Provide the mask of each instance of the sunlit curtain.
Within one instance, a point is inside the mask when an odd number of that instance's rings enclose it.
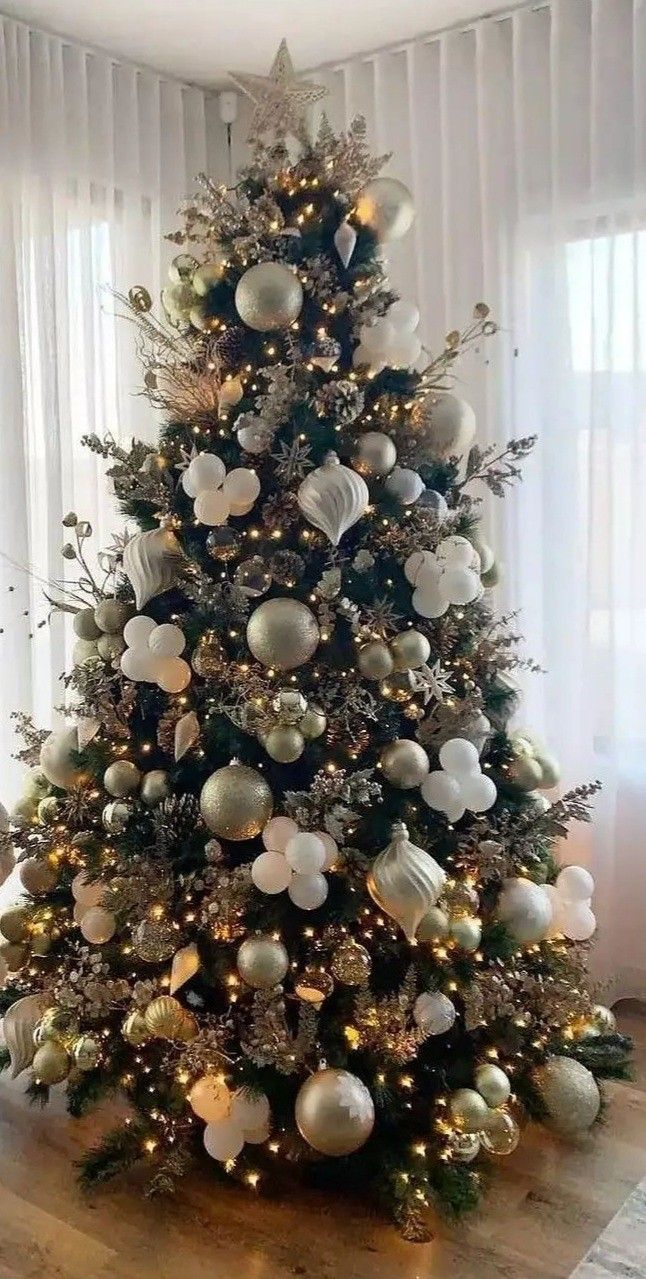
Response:
[[[562,757],[564,787],[598,776],[604,783],[592,828],[577,828],[563,856],[587,862],[597,877],[598,971],[611,983],[608,995],[646,994],[646,950],[642,930],[646,909],[646,512],[646,8],[641,0],[555,0],[324,70],[333,125],[343,127],[356,111],[365,114],[375,148],[394,151],[388,171],[412,186],[418,211],[414,232],[391,253],[392,275],[405,295],[418,299],[426,339],[434,349],[482,297],[489,302],[503,330],[492,344],[468,361],[460,388],[477,409],[482,441],[539,433],[540,442],[520,490],[502,505],[487,499],[487,519],[506,571],[499,606],[521,606],[526,648],[549,672],[523,680],[526,696],[519,724],[536,728]]]
[[[61,576],[62,517],[69,509],[92,520],[96,545],[105,545],[118,520],[104,477],[105,465],[80,444],[84,433],[151,436],[154,416],[136,392],[137,378],[132,329],[124,320],[116,324],[111,289],[142,283],[155,297],[172,250],[161,237],[175,227],[177,204],[191,190],[196,173],[206,166],[205,96],[199,91],[84,50],[6,19],[0,19],[0,399],[1,464],[0,471],[0,736],[2,799],[13,795],[21,773],[7,761],[10,750],[9,711],[15,707],[32,712],[45,725],[65,695],[59,678],[65,662],[62,619],[40,627],[47,614],[41,583]]]

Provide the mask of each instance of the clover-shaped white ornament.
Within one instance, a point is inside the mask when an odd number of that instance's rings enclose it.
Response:
[[[192,459],[182,474],[182,486],[189,497],[193,498],[194,514],[199,523],[209,526],[218,526],[226,524],[229,516],[243,516],[251,510],[260,492],[260,482],[255,472],[247,468],[235,468],[227,473],[225,465],[217,455],[210,453],[200,453]]]
[[[333,838],[323,831],[302,832],[295,821],[287,817],[280,816],[270,819],[261,835],[266,850],[257,856],[251,867],[251,876],[256,888],[268,895],[277,895],[286,889],[291,900],[299,909],[312,910],[323,904],[328,894],[328,884],[323,872],[332,868],[338,854],[338,848]]]
[[[180,655],[184,650],[186,641],[181,628],[171,623],[158,624],[151,618],[140,613],[128,621],[123,633],[127,647],[121,657],[121,671],[128,678],[136,682],[146,682],[156,684],[165,692],[174,694],[183,691],[189,684],[191,677],[191,668]]]
[[[232,1095],[228,1108],[221,1117],[207,1122],[203,1136],[203,1140],[206,1151],[215,1160],[225,1162],[238,1156],[246,1143],[260,1144],[268,1139],[270,1132],[270,1109],[268,1099],[264,1093],[252,1093],[240,1090]]]
[[[360,332],[360,342],[354,353],[353,362],[355,366],[368,365],[373,372],[377,372],[385,367],[402,368],[410,368],[416,363],[421,353],[421,342],[416,332],[420,317],[418,308],[412,303],[401,299],[392,304],[385,316],[381,317],[372,325],[364,325]]]
[[[469,741],[463,738],[452,738],[442,746],[439,753],[440,769],[429,773],[421,785],[421,795],[429,807],[444,813],[451,822],[459,820],[467,809],[474,813],[484,812],[496,801],[497,789],[493,780],[482,771],[477,748]]]
[[[593,877],[587,869],[576,865],[568,865],[561,870],[554,885],[545,886],[544,891],[548,894],[552,907],[553,917],[552,932],[559,932],[572,941],[585,941],[591,937],[596,927],[596,918],[591,907],[591,901],[595,886]]]
[[[412,600],[413,607],[419,615],[428,618],[437,618],[443,615],[450,605],[464,606],[478,600],[484,592],[480,577],[480,556],[469,540],[458,535],[453,535],[440,542],[435,552],[429,551],[414,551],[406,561],[404,567],[405,576],[414,589]]]

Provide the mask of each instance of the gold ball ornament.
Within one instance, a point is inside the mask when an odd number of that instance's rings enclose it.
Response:
[[[73,1053],[74,1061],[78,1069],[82,1071],[90,1071],[96,1068],[99,1060],[100,1052],[100,1047],[98,1043],[92,1036],[84,1035],[75,1042],[73,1048]]]
[[[148,963],[162,963],[171,957],[177,948],[177,934],[170,923],[163,919],[148,918],[141,921],[133,931],[132,938],[134,950],[139,958]]]
[[[307,741],[314,740],[321,736],[325,732],[327,725],[327,720],[325,715],[321,708],[310,705],[299,724],[299,730]]]
[[[431,649],[428,639],[420,632],[414,629],[410,629],[395,636],[391,642],[390,647],[394,661],[395,670],[402,671],[417,669],[426,663],[430,655]]]
[[[273,809],[273,799],[269,785],[261,774],[253,768],[235,762],[218,770],[209,777],[202,788],[200,799],[200,809],[206,825],[216,836],[234,841],[248,840],[259,834],[271,817]]]
[[[511,1154],[518,1146],[520,1139],[520,1130],[513,1116],[505,1110],[494,1110],[490,1116],[486,1126],[480,1134],[480,1141],[483,1150],[492,1155],[505,1156]]]
[[[257,989],[268,989],[282,982],[287,973],[289,965],[288,953],[283,943],[266,934],[261,934],[246,939],[238,949],[236,961],[239,974],[247,985]]]
[[[105,661],[113,662],[122,655],[126,647],[125,641],[121,635],[106,634],[102,634],[97,641],[97,650],[100,657]]]
[[[337,1157],[351,1154],[365,1144],[371,1134],[374,1125],[375,1113],[373,1100],[365,1084],[356,1076],[347,1071],[329,1068],[318,1071],[301,1086],[295,1103],[295,1118],[301,1136],[314,1149],[323,1155]]]
[[[302,755],[305,745],[305,739],[303,734],[298,728],[288,725],[276,725],[263,738],[264,747],[270,757],[277,762],[284,763],[292,763]]]
[[[474,917],[467,916],[450,922],[450,934],[457,946],[469,954],[476,951],[480,944],[482,933],[482,926],[480,920]]]
[[[209,1074],[205,1074],[196,1080],[188,1095],[189,1104],[196,1115],[207,1123],[216,1123],[226,1118],[230,1111],[232,1100],[232,1095],[224,1079],[220,1076]]]
[[[303,304],[303,291],[301,283],[296,274],[283,264],[275,262],[264,262],[249,268],[239,280],[235,293],[236,308],[243,323],[256,331],[269,332],[287,328],[298,318]]]
[[[4,961],[9,972],[13,973],[18,971],[26,965],[30,957],[30,947],[16,943],[5,942],[0,944],[0,960]]]
[[[346,985],[353,986],[362,986],[367,984],[369,980],[372,966],[371,958],[367,949],[349,937],[348,939],[342,942],[332,956],[331,969],[333,976],[339,981]]]
[[[254,610],[247,625],[247,642],[253,656],[266,667],[281,670],[291,670],[309,661],[318,647],[320,636],[318,624],[312,611],[304,604],[297,600],[285,597],[267,600]]]
[[[552,1056],[533,1073],[535,1081],[553,1125],[558,1132],[566,1136],[575,1136],[588,1130],[596,1120],[600,1107],[600,1093],[593,1074],[581,1063],[567,1056]]]
[[[385,177],[371,179],[359,192],[356,203],[356,215],[359,222],[370,229],[380,241],[387,242],[403,237],[411,227],[415,214],[413,201],[410,191],[400,180]]]
[[[456,1128],[463,1132],[474,1133],[480,1133],[485,1126],[489,1115],[489,1108],[486,1102],[479,1092],[469,1088],[460,1088],[449,1095],[449,1108],[451,1119]]]
[[[94,609],[94,619],[99,631],[112,635],[121,635],[127,622],[133,614],[132,606],[112,598],[108,598],[101,601]]]
[[[4,910],[0,916],[0,931],[2,935],[8,942],[16,944],[24,942],[28,935],[30,918],[29,913],[21,906],[15,905]]]
[[[449,918],[443,910],[436,906],[430,908],[423,917],[418,926],[416,936],[417,942],[430,942],[444,940],[449,934]]]
[[[147,1007],[144,1014],[145,1023],[148,1030],[154,1037],[172,1040],[182,1040],[185,1033],[185,1025],[187,1014],[180,1002],[170,995],[163,995],[155,998]]]
[[[97,641],[102,632],[96,623],[94,615],[94,608],[89,607],[82,609],[74,615],[73,622],[73,629],[76,636],[80,639],[87,641]]]
[[[20,864],[18,872],[21,883],[24,889],[33,896],[51,892],[57,881],[57,874],[55,869],[48,861],[34,857],[27,859]]]
[[[147,1042],[151,1037],[151,1033],[144,1015],[138,1011],[133,1011],[124,1021],[121,1032],[124,1038],[129,1043],[133,1046],[138,1047]]]
[[[393,468],[397,460],[397,453],[395,445],[390,437],[383,432],[369,431],[360,437],[357,443],[352,462],[354,469],[366,479],[380,478],[388,474]]]
[[[495,1109],[505,1104],[509,1098],[511,1091],[511,1086],[509,1078],[501,1068],[492,1063],[484,1063],[476,1069],[474,1079],[476,1089],[487,1103],[489,1107]]]
[[[373,640],[364,645],[359,651],[357,658],[358,669],[364,677],[371,680],[380,681],[390,676],[394,669],[394,658],[388,645],[381,640]]]
[[[54,1006],[44,1012],[37,1029],[39,1044],[51,1039],[62,1040],[72,1038],[78,1034],[79,1026],[78,1019],[72,1010],[61,1006]]]
[[[103,782],[105,788],[114,798],[123,798],[137,791],[141,780],[141,772],[133,762],[126,760],[119,760],[108,766],[104,773]]]
[[[381,764],[384,775],[389,782],[400,789],[411,789],[420,786],[430,769],[430,762],[427,754],[423,747],[413,740],[405,738],[395,740],[387,745],[381,753]]]
[[[32,1064],[32,1068],[35,1079],[40,1083],[47,1086],[51,1086],[61,1082],[68,1076],[72,1063],[70,1056],[64,1047],[55,1040],[48,1040],[36,1049]]]
[[[141,787],[141,799],[150,807],[156,806],[169,796],[171,792],[170,780],[167,771],[160,769],[155,769],[144,775]]]

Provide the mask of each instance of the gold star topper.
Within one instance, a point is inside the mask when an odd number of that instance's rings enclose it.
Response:
[[[308,80],[297,80],[286,40],[282,39],[268,76],[229,72],[231,79],[256,104],[248,137],[252,139],[268,132],[274,132],[279,138],[289,134],[297,136],[304,123],[304,118],[308,107],[326,95],[328,91],[325,87]]]

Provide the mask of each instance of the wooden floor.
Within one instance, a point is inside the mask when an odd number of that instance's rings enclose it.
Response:
[[[27,1106],[15,1084],[0,1087],[0,1279],[285,1279],[293,1275],[322,1279],[565,1279],[635,1186],[646,1174],[646,1013],[633,1006],[627,1006],[619,1017],[623,1029],[635,1036],[637,1049],[635,1084],[610,1086],[611,1112],[607,1124],[574,1150],[539,1132],[527,1133],[516,1153],[501,1164],[485,1206],[467,1225],[452,1230],[438,1221],[434,1242],[423,1246],[404,1243],[391,1228],[372,1216],[317,1200],[274,1203],[234,1190],[219,1195],[205,1180],[193,1179],[175,1200],[162,1204],[142,1200],[121,1185],[84,1198],[77,1189],[70,1163],[92,1135],[93,1121],[71,1121],[62,1110],[41,1112]]]

